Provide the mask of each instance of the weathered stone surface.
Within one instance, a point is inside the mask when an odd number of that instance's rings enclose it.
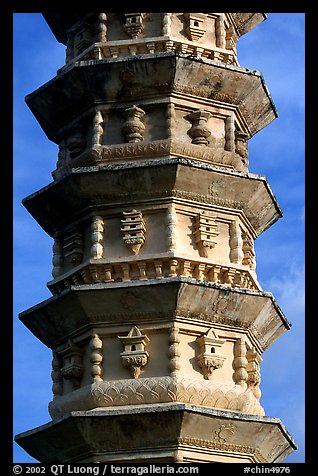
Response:
[[[42,463],[95,462],[280,462],[297,446],[279,420],[265,417],[261,402],[261,355],[290,325],[271,294],[263,291],[257,279],[254,240],[283,214],[265,178],[248,172],[248,140],[278,115],[261,73],[237,66],[236,40],[267,17],[261,13],[114,13],[44,14],[58,40],[66,44],[66,65],[59,70],[56,77],[26,97],[27,103],[48,137],[59,145],[58,160],[53,174],[54,182],[23,200],[24,206],[53,239],[53,279],[47,285],[55,296],[20,314],[20,319],[52,352],[52,399],[48,409],[54,421],[16,437],[17,442]]]
[[[164,95],[168,96],[174,92],[180,94],[188,104],[189,109],[193,108],[192,96],[196,96],[195,108],[214,106],[213,100],[232,105],[243,116],[251,136],[269,124],[277,115],[275,107],[263,81],[261,73],[236,66],[225,65],[213,60],[198,58],[190,58],[179,52],[159,53],[155,58],[138,56],[131,61],[117,59],[109,60],[82,61],[71,66],[68,70],[51,80],[43,86],[27,96],[26,102],[49,138],[59,143],[59,136],[69,123],[86,114],[88,123],[90,114],[94,112],[96,104],[114,107],[119,110],[127,106],[127,101],[154,102]]]
[[[282,461],[296,446],[292,438],[278,419],[252,416],[239,413],[208,409],[191,404],[164,404],[106,409],[97,409],[86,412],[73,412],[60,419],[16,436],[16,441],[34,457],[43,463],[128,462],[132,463],[153,462],[232,462],[262,463]]]
[[[165,200],[169,197],[176,199],[187,200],[190,204],[199,203],[242,211],[250,222],[252,226],[256,237],[281,217],[282,213],[275,197],[265,177],[253,174],[226,171],[212,165],[202,164],[187,159],[175,158],[159,159],[137,164],[125,164],[73,169],[65,178],[52,183],[24,199],[23,204],[46,232],[52,236],[59,229],[66,226],[75,216],[78,221],[79,216],[85,217],[95,207],[101,208],[123,203],[126,208],[128,204],[133,208],[141,201]]]
[[[173,318],[182,318],[197,322],[214,323],[245,329],[249,329],[260,349],[264,350],[290,327],[288,322],[271,294],[259,291],[243,290],[210,283],[203,283],[187,278],[167,278],[162,281],[151,280],[127,283],[115,283],[77,286],[73,286],[59,296],[55,296],[20,314],[21,321],[47,346],[53,348],[58,342],[79,331],[81,333],[93,326],[112,323],[120,324],[139,322],[144,324],[148,321],[168,322]]]

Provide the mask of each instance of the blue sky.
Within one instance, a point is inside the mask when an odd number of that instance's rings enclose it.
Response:
[[[283,212],[283,217],[259,237],[255,242],[258,279],[264,290],[272,293],[293,327],[264,352],[261,367],[261,402],[268,416],[280,418],[297,443],[298,449],[284,461],[304,463],[305,410],[304,355],[304,136],[304,106],[305,86],[304,57],[305,15],[301,13],[268,13],[268,19],[238,41],[238,58],[241,66],[261,72],[278,111],[278,118],[249,141],[249,172],[266,176]],[[53,78],[65,61],[65,47],[58,43],[41,15],[36,13],[14,14],[14,280],[14,435],[50,421],[47,405],[52,398],[51,385],[51,351],[28,331],[17,317],[20,312],[51,296],[46,284],[51,278],[52,240],[39,226],[21,204],[23,198],[50,183],[57,159],[57,146],[49,141],[24,102],[25,96]],[[36,462],[14,443],[14,462]]]

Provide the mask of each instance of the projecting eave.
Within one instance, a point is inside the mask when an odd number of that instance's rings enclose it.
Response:
[[[192,57],[179,51],[159,53],[155,55],[140,55],[133,57],[134,75],[130,78],[123,78],[123,68],[127,66],[127,57],[108,60],[93,60],[76,62],[57,76],[27,96],[25,101],[50,140],[57,142],[72,122],[88,120],[97,105],[107,107],[115,104],[119,106],[131,102],[131,90],[137,82],[140,86],[138,90],[139,102],[152,98],[157,100],[175,93],[183,100],[193,102],[193,95],[205,103],[223,105],[234,109],[241,117],[250,138],[277,118],[277,111],[260,72],[222,63],[211,59]]]
[[[267,19],[267,17],[266,13],[233,13],[231,14],[235,23],[239,36],[241,36],[247,33],[253,29],[256,26],[262,22]]]
[[[21,313],[18,317],[32,333],[48,347],[53,348],[71,335],[75,336],[79,329],[83,332],[89,332],[93,326],[115,322],[120,323],[133,323],[142,318],[144,321],[158,319],[163,323],[169,315],[176,314],[180,319],[192,322],[207,322],[225,324],[246,330],[258,349],[263,352],[285,332],[289,330],[291,326],[271,293],[205,282],[186,277],[169,277],[162,279],[151,279],[144,281],[106,283],[72,286],[60,294],[52,297]],[[133,292],[138,302],[143,302],[143,313],[141,316],[139,306],[127,312],[125,300],[118,297]],[[211,302],[219,303],[226,297],[226,309],[222,309],[222,316],[216,312],[211,314]],[[231,312],[226,312],[227,307]]]
[[[48,234],[52,236],[77,217],[76,220],[96,207],[100,210],[123,202],[123,196],[133,209],[139,201],[160,201],[168,197],[179,198],[200,203],[210,203],[217,206],[226,207],[242,211],[251,224],[254,231],[254,239],[282,216],[282,212],[272,191],[265,177],[254,174],[226,170],[216,166],[201,163],[191,160],[173,157],[166,157],[161,159],[154,159],[137,163],[117,164],[89,167],[81,167],[72,169],[69,174],[59,180],[52,183],[24,199],[23,204],[38,223]],[[215,188],[210,186],[212,182],[217,184]],[[226,197],[223,190],[227,191]]]

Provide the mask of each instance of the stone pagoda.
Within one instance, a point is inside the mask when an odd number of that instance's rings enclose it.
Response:
[[[297,446],[279,419],[266,416],[260,402],[260,366],[262,353],[291,326],[270,292],[263,291],[257,279],[254,240],[281,216],[281,210],[265,177],[248,173],[248,140],[278,116],[261,73],[238,66],[236,42],[267,17],[264,13],[51,13],[43,15],[57,40],[66,46],[66,63],[53,79],[26,97],[26,101],[48,138],[60,147],[52,183],[24,199],[23,204],[42,228],[54,239],[52,280],[47,284],[53,296],[19,315],[25,326],[52,351],[52,401],[48,404],[52,422],[18,435],[15,440],[32,456],[43,463],[127,462],[132,463],[175,462],[179,463],[228,462],[262,463],[283,461]]]

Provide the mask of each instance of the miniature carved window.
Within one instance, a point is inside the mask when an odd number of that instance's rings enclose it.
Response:
[[[197,41],[203,36],[206,31],[203,24],[204,24],[205,16],[204,14],[194,13],[184,13],[184,15],[186,22],[186,26],[185,31],[189,39],[193,41]]]
[[[121,221],[123,226],[121,229],[123,233],[123,240],[127,247],[136,255],[138,254],[141,247],[144,244],[145,240],[146,229],[142,214],[142,212],[137,210],[130,210],[132,211],[123,212],[124,217]]]
[[[144,27],[143,22],[143,13],[126,13],[124,14],[125,18],[125,23],[124,28],[127,34],[132,38],[137,38],[139,34],[143,31]]]

